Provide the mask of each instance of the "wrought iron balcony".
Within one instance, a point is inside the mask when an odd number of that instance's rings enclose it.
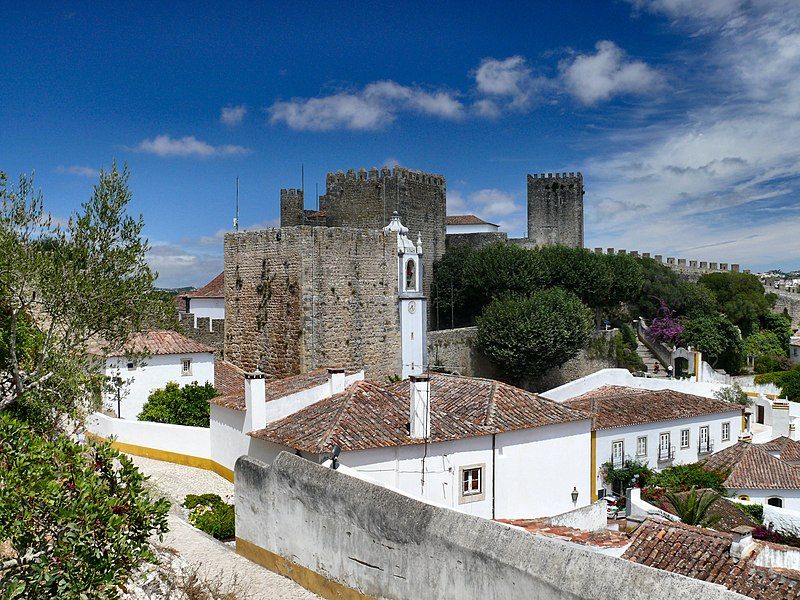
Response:
[[[706,454],[713,453],[714,449],[714,439],[710,439],[706,441],[700,441],[698,445],[698,454]]]
[[[671,446],[667,448],[663,447],[659,447],[658,454],[658,462],[667,462],[673,460],[675,455],[675,447]]]
[[[624,468],[627,462],[624,457],[616,457],[612,455],[611,460],[612,467],[615,469],[620,469]]]

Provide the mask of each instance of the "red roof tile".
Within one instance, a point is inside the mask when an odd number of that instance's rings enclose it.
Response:
[[[266,382],[265,387],[267,402],[281,398],[308,389],[321,385],[329,380],[328,370],[323,368],[301,374]],[[245,411],[244,382],[244,371],[228,362],[223,367],[229,374],[233,368],[237,371],[235,382],[228,392],[223,392],[223,395],[212,399],[212,403],[235,410]],[[226,381],[235,381],[225,373]],[[352,375],[356,371],[346,371],[346,375]],[[216,363],[215,365],[215,377],[216,375]]]
[[[217,276],[208,283],[197,290],[184,294],[183,297],[194,298],[224,298],[224,272]]]
[[[777,452],[780,459],[791,463],[800,462],[800,442],[793,440],[786,436],[781,436],[766,443],[758,445],[763,449],[769,452]]]
[[[723,586],[730,590],[758,600],[800,599],[800,573],[795,571],[770,569],[754,565],[754,558],[763,547],[761,543],[757,544],[753,552],[738,560],[730,557],[731,534],[674,522],[647,519],[632,535],[630,545],[623,555],[624,559]]]
[[[211,402],[218,405],[230,408],[238,407],[240,403],[244,407],[244,371],[230,362],[222,360],[216,360],[214,366],[214,386],[218,390],[220,395],[212,399]]]
[[[702,462],[704,467],[711,470],[729,470],[730,474],[724,483],[725,488],[736,489],[800,489],[800,468],[790,464],[780,458],[773,456],[759,445],[745,442],[740,442],[734,445],[715,453]]]
[[[741,412],[741,406],[713,399],[670,390],[649,390],[619,386],[604,386],[562,403],[568,407],[593,414],[593,430],[599,430],[645,423],[673,420],[718,413]]]
[[[92,354],[115,356],[121,356],[125,353],[136,354],[143,354],[148,356],[199,353],[214,353],[215,349],[171,330],[158,330],[134,334],[125,345],[124,351],[107,352],[103,349],[109,345],[102,342],[92,345],[89,351]]]
[[[553,537],[583,545],[601,548],[623,548],[629,543],[629,536],[623,532],[605,529],[594,531],[587,531],[563,526],[553,525],[546,519],[515,519],[511,520],[500,519],[496,521],[523,528],[530,533],[547,537]]]
[[[422,443],[419,439],[411,438],[408,431],[410,385],[408,381],[388,386],[362,381],[357,382],[341,393],[322,400],[292,415],[270,424],[266,428],[249,435],[312,453],[327,452],[335,443],[344,451]],[[430,385],[431,403],[431,443],[588,419],[587,415],[529,392],[492,380],[431,373]]]
[[[446,216],[446,225],[489,225],[498,226],[498,225],[485,221],[472,214],[466,215],[450,215]]]

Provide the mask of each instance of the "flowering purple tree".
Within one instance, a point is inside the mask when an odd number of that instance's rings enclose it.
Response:
[[[659,316],[653,319],[649,329],[649,336],[655,341],[671,344],[675,344],[678,340],[683,332],[684,328],[674,317],[674,312],[667,305],[664,300],[660,300]]]

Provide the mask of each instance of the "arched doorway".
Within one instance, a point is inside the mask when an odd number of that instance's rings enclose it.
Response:
[[[767,504],[771,506],[782,508],[783,506],[783,502],[782,498],[776,497],[772,497],[767,500]]]
[[[683,357],[676,357],[674,360],[674,371],[675,369],[674,377],[679,378],[689,374],[689,362],[687,358]]]

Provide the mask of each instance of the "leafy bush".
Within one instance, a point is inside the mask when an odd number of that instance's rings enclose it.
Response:
[[[235,537],[235,511],[234,506],[223,502],[219,495],[213,494],[205,494],[201,495],[187,495],[184,502],[183,506],[191,510],[189,517],[189,522],[206,533],[220,540],[229,540]]]
[[[716,314],[689,319],[685,324],[685,328],[681,336],[681,342],[686,345],[695,347],[703,352],[707,361],[715,368],[722,368],[730,374],[738,374],[744,362],[744,345],[739,328],[722,314]]]
[[[0,540],[10,545],[15,561],[0,573],[0,595],[4,598],[119,598],[119,587],[144,560],[153,560],[148,541],[151,535],[161,536],[167,530],[166,515],[170,505],[166,500],[153,498],[144,486],[145,479],[129,459],[106,444],[80,445],[61,433],[52,433],[47,437],[38,434],[29,426],[5,414],[0,414]]]
[[[162,389],[152,391],[137,420],[173,424],[186,426],[209,427],[210,419],[210,409],[209,400],[218,395],[217,390],[209,383],[202,385],[194,382],[182,388],[176,383],[170,382]]]
[[[773,355],[771,356],[761,356],[756,359],[754,365],[754,370],[756,374],[763,374],[773,372],[789,370],[792,368],[793,364],[788,357],[781,355]]]
[[[648,487],[659,487],[668,490],[680,492],[688,491],[693,488],[704,489],[711,489],[721,493],[725,492],[723,485],[728,476],[726,472],[706,470],[699,462],[681,465],[674,465],[656,473],[648,479]]]
[[[617,366],[621,368],[625,368],[634,373],[638,371],[646,372],[648,369],[637,352],[635,346],[632,349],[630,344],[626,343],[624,336],[618,336],[614,338],[615,350],[615,355]]]
[[[765,293],[765,289],[759,278],[752,274],[737,272],[713,273],[703,275],[698,282],[710,289],[716,298],[719,310],[725,314],[741,331],[746,336],[758,330],[760,322],[769,313],[774,300]]]
[[[591,312],[572,294],[558,288],[538,291],[529,298],[508,298],[496,300],[489,305],[478,320],[477,346],[495,364],[506,379],[516,382],[524,381],[538,376],[576,356],[586,344],[593,325]]]
[[[745,351],[747,355],[758,358],[768,356],[781,356],[787,353],[788,347],[783,347],[777,335],[770,331],[758,331],[748,336],[744,341]]]
[[[737,504],[738,507],[754,522],[758,524],[763,524],[763,505],[759,504]]]
[[[733,385],[723,387],[713,393],[714,398],[721,401],[744,406],[749,406],[753,402],[736,381]]]
[[[611,485],[613,489],[619,489],[623,492],[635,483],[640,486],[646,486],[654,475],[654,471],[648,467],[646,463],[637,459],[627,459],[621,468],[614,468],[611,461],[604,463],[601,467],[601,477],[607,485]]]
[[[781,394],[791,401],[800,402],[800,370],[796,367],[791,370],[768,373],[757,375],[754,379],[755,383],[759,384],[768,383],[773,383],[781,388]]]

